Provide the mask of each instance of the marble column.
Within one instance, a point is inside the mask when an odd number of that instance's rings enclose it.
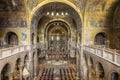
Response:
[[[77,49],[76,52],[76,78],[79,79],[79,55]]]
[[[38,59],[37,55],[37,51],[36,49],[36,54],[34,56],[34,77],[36,77],[38,73]]]
[[[29,65],[27,66],[29,66],[30,78],[31,79],[33,79],[34,74],[33,73],[33,51],[29,51],[29,61],[28,59]]]

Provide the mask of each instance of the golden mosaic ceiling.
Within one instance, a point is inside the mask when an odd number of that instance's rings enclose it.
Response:
[[[17,26],[21,27],[22,25],[23,27],[27,26],[28,20],[29,22],[31,21],[27,18],[31,18],[31,13],[35,13],[34,11],[36,7],[38,7],[39,4],[47,4],[47,2],[59,2],[69,4],[69,6],[73,7],[74,4],[74,9],[78,10],[79,9],[78,13],[81,15],[81,19],[85,21],[84,26],[91,26],[89,27],[94,26],[92,27],[109,26],[113,24],[108,25],[107,23],[111,23],[113,21],[109,21],[112,20],[117,3],[120,2],[119,0],[10,0],[8,1],[4,0],[0,0],[0,21],[4,23],[0,23],[0,27],[1,25],[5,27],[9,25],[10,26],[14,27]],[[5,24],[4,21],[8,21],[8,24]],[[64,7],[59,6],[57,6],[62,8],[65,9]],[[106,24],[102,23],[105,22]],[[16,21],[17,23],[14,22]],[[118,8],[117,10],[119,10]]]

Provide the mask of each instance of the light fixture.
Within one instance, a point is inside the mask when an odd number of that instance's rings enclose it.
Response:
[[[62,11],[61,15],[64,16],[64,13]]]
[[[65,15],[68,15],[68,12],[66,12]]]
[[[57,41],[61,40],[60,39],[59,35],[58,37],[57,35]]]
[[[52,36],[51,40],[52,39],[53,42],[54,37]]]
[[[59,25],[59,23],[56,24]]]
[[[51,11],[53,12],[47,12],[46,14],[49,16],[56,17],[61,16],[59,17],[64,17],[69,15],[68,12],[57,12]]]
[[[48,15],[51,13],[47,12],[47,16]]]
[[[52,11],[51,16],[54,16],[54,12],[53,13]]]
[[[57,11],[56,16],[59,16],[59,13]]]

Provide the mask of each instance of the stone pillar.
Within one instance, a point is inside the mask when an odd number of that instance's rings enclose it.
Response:
[[[79,53],[80,59],[80,64],[79,62],[80,66],[80,80],[84,80],[83,77],[83,69],[82,71],[83,67],[83,45],[81,43],[80,48],[80,55]]]
[[[31,52],[34,52],[30,50],[29,55],[29,62],[28,60],[29,64],[28,66],[29,66],[30,78],[31,79],[33,79],[33,53]]]
[[[79,55],[77,49],[76,52],[76,79],[79,79]]]
[[[29,60],[29,69],[30,75],[30,79],[33,79],[33,60]]]
[[[37,55],[37,51],[36,49],[36,54],[34,56],[34,77],[36,77],[38,72],[38,60]]]

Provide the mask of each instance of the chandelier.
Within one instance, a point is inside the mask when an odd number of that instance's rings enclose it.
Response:
[[[53,12],[47,12],[46,14],[47,16],[56,17],[65,17],[69,15],[68,12],[57,12],[51,11]]]

